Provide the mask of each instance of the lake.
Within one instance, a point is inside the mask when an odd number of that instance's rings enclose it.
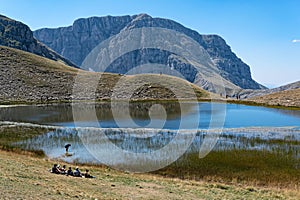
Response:
[[[50,158],[56,158],[75,163],[105,164],[121,170],[139,172],[153,171],[169,165],[186,153],[199,153],[199,157],[204,157],[212,150],[217,151],[245,149],[250,150],[259,150],[287,152],[293,152],[293,157],[300,157],[300,149],[297,143],[300,139],[300,111],[294,110],[286,110],[252,106],[233,104],[198,102],[147,102],[140,103],[136,102],[128,104],[121,102],[114,103],[98,103],[94,105],[90,103],[67,104],[4,107],[0,108],[0,118],[2,124],[18,126],[41,127],[47,129],[46,134],[15,144],[27,149],[42,149]],[[72,145],[70,155],[65,155],[64,145],[68,143]],[[284,141],[279,143],[273,141]]]

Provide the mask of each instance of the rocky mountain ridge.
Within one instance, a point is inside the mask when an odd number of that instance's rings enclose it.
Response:
[[[221,37],[216,35],[202,35],[195,31],[185,27],[177,22],[168,19],[158,18],[154,18],[146,14],[112,17],[114,16],[99,17],[93,17],[85,19],[79,19],[74,22],[72,26],[51,29],[45,28],[34,31],[34,36],[39,40],[49,47],[73,62],[80,66],[86,57],[98,44],[112,36],[117,34],[123,31],[146,27],[158,27],[173,30],[184,34],[196,41],[206,52],[209,56],[212,62],[218,70],[219,75],[226,81],[231,83],[224,83],[230,88],[235,91],[240,88],[249,89],[265,89],[265,87],[254,81],[251,77],[250,67],[246,64],[233,53],[231,49]],[[193,67],[186,62],[178,59],[172,59],[177,55],[171,54],[164,54],[164,52],[159,52],[159,63],[167,65],[183,69],[184,65],[189,68],[185,72],[187,80],[194,80],[195,83],[208,90],[212,90],[210,80],[206,79],[203,75],[196,78]],[[157,52],[150,52],[146,55],[139,56],[142,51],[138,51],[128,56],[121,59],[118,64],[132,68],[146,61],[151,62],[156,59]],[[123,73],[115,67],[112,67],[114,73]],[[140,59],[135,59],[140,56]],[[213,77],[211,79],[217,79]]]
[[[0,15],[0,45],[6,46],[19,49],[22,50],[36,54],[40,56],[48,58],[52,60],[59,61],[60,61],[68,65],[73,66],[77,66],[71,62],[63,57],[40,42],[33,37],[33,34],[29,27],[21,22],[17,21],[14,20],[2,15]]]

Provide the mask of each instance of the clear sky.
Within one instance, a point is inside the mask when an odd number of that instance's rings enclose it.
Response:
[[[205,0],[105,0],[29,0],[0,0],[0,13],[9,17],[23,22],[29,26],[33,30],[44,27],[55,27],[71,25],[75,19],[83,17],[113,15],[122,15],[143,13],[147,13],[154,17],[160,17],[172,19],[203,34],[217,34],[223,37],[231,47],[234,52],[245,62],[250,65],[253,78],[263,84],[277,86],[300,80],[300,0],[294,0]]]

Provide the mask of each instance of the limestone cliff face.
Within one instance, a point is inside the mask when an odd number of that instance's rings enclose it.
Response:
[[[4,16],[0,15],[0,45],[6,46],[19,49],[39,55],[56,61],[61,61],[68,65],[75,66],[73,63],[64,58],[60,55],[46,46],[42,44],[33,37],[33,33],[32,32],[28,26],[22,23],[8,18]]]
[[[34,31],[34,36],[40,41],[44,44],[57,52],[73,62],[79,67],[83,61],[90,51],[97,45],[102,41],[120,32],[123,27],[133,19],[130,16],[116,17],[107,16],[109,17],[93,17],[86,19],[79,19],[74,22],[73,26],[65,27],[54,29],[49,29],[47,28]]]
[[[112,36],[126,30],[132,30],[136,28],[149,27],[156,27],[170,29],[185,34],[197,42],[205,51],[205,56],[208,55],[212,64],[219,70],[218,74],[225,80],[229,82],[224,84],[233,90],[240,88],[249,89],[263,89],[264,87],[256,82],[251,78],[250,67],[246,64],[234,54],[224,40],[220,36],[214,35],[202,35],[193,30],[189,29],[174,21],[168,19],[154,18],[145,14],[139,14],[141,15],[114,17],[110,16],[104,17],[93,17],[85,19],[79,19],[74,22],[72,26],[54,29],[47,28],[34,31],[34,36],[40,41],[49,47],[73,62],[80,67],[86,57],[98,44]],[[208,85],[209,80],[205,79],[206,75],[195,73],[196,68],[184,60],[176,58],[175,54],[168,52],[153,50],[140,50],[124,56],[112,64],[108,71],[118,73],[124,73],[127,70],[141,64],[156,62],[178,70],[186,79],[199,85],[205,88],[203,84]],[[124,66],[128,67],[125,71]],[[212,90],[209,86],[207,89]]]
[[[244,89],[265,89],[265,87],[261,85],[254,81],[251,77],[250,67],[246,64],[232,52],[230,46],[227,45],[224,39],[219,36],[215,35],[203,35],[204,44],[205,48],[211,57],[211,58],[214,63],[218,68],[220,70],[221,76]]]

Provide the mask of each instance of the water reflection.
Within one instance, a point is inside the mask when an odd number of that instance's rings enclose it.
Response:
[[[21,106],[0,108],[0,120],[5,121],[26,122],[43,124],[62,125],[71,126],[73,122],[72,104],[56,104],[54,105],[43,105]],[[157,104],[164,108],[167,114],[167,120],[179,119],[193,110],[194,106],[198,106],[198,103],[186,103],[181,105],[175,101],[173,102],[131,102],[129,105],[130,116],[136,123],[140,123],[142,125],[149,123],[150,118],[149,115],[149,109],[157,108],[153,105]],[[79,103],[73,105],[76,110],[81,113],[79,121],[86,122],[88,127],[88,122],[93,120],[91,113],[95,107],[97,117],[102,127],[108,127],[112,126],[115,127],[114,122],[114,117],[111,108],[111,103],[98,103],[94,105],[90,103]],[[118,113],[117,114],[118,120],[126,120],[128,116],[124,114],[128,104],[121,102],[113,104],[114,108]],[[159,115],[154,117],[154,119],[161,120]]]
[[[231,104],[224,105],[215,103],[213,108],[212,103],[206,103],[188,102],[184,103],[172,102],[133,102],[129,104],[129,116],[125,113],[128,108],[125,103],[119,102],[113,106],[117,114],[113,115],[111,108],[111,103],[97,103],[96,105],[85,103],[79,103],[74,105],[75,109],[80,112],[79,119],[79,125],[87,127],[98,125],[95,127],[110,128],[131,128],[135,127],[129,124],[130,120],[133,120],[135,124],[139,127],[173,129],[177,129],[181,121],[184,119],[187,127],[195,127],[192,125],[195,120],[200,120],[198,128],[207,129],[212,121],[212,116],[214,116],[213,120],[217,121],[223,117],[224,112],[226,111],[225,128],[233,128],[255,126],[272,126],[276,127],[285,126],[300,126],[300,110],[283,110],[260,107]],[[68,104],[55,104],[57,105],[29,106],[24,106],[0,108],[0,121],[30,122],[31,123],[55,125],[70,127],[74,127],[72,105]],[[161,115],[152,115],[150,121],[149,110],[158,111],[164,109],[166,114],[166,119]],[[97,121],[92,117],[94,107],[96,111]],[[123,123],[117,124],[116,120]],[[154,106],[158,104],[161,106]]]
[[[99,164],[110,162],[110,166],[120,169],[124,169],[141,167],[144,168],[166,161],[174,152],[179,151],[182,146],[185,142],[187,136],[192,132],[189,130],[181,130],[180,138],[175,145],[172,146],[172,151],[165,152],[156,157],[145,158],[144,160],[137,159],[136,154],[145,154],[153,152],[161,148],[170,143],[178,131],[174,130],[140,129],[108,128],[81,128],[77,129],[73,128],[59,128],[46,134],[19,143],[17,144],[27,149],[42,149],[50,158],[58,158],[70,162],[75,162]],[[299,157],[300,148],[299,144],[300,138],[300,130],[295,128],[240,128],[236,129],[224,129],[214,150],[258,149],[259,150],[287,152],[291,153],[295,156]],[[198,152],[201,145],[204,139],[207,135],[218,134],[218,130],[198,130],[196,136],[187,152],[192,153]],[[132,152],[131,157],[116,157],[119,155],[112,155],[112,148],[117,148],[127,152]],[[65,143],[70,143],[73,156],[65,156],[64,147]],[[95,152],[99,153],[103,156],[95,158]],[[107,138],[113,146],[108,145]],[[143,133],[143,138],[139,137]],[[269,142],[271,141],[280,141],[278,142]]]

